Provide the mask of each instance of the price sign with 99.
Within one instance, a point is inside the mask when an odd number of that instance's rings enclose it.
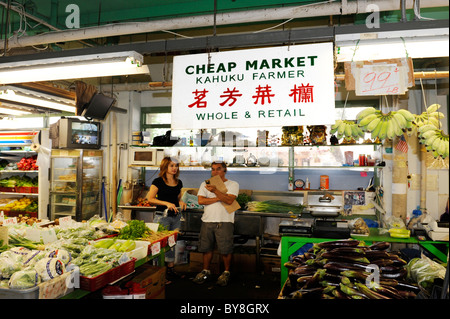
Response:
[[[359,95],[376,95],[399,94],[404,94],[405,87],[401,70],[395,65],[366,65],[360,69],[359,77],[359,81],[356,81],[356,93]]]

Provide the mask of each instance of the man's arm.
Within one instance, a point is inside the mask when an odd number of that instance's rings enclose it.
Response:
[[[215,203],[219,201],[219,199],[218,197],[212,198],[207,198],[203,196],[198,195],[198,203],[201,205],[209,205]]]
[[[224,193],[220,191],[213,185],[207,185],[205,186],[207,190],[215,194],[216,196],[217,201],[221,201],[225,203],[226,204],[231,205],[234,201],[236,198],[236,196],[231,194]],[[200,203],[200,197],[199,199],[199,205]]]

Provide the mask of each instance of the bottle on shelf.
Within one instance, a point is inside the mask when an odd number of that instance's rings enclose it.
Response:
[[[289,191],[293,191],[294,187],[294,185],[293,178],[291,177],[289,177],[288,189]]]
[[[308,178],[307,176],[305,183],[305,187],[304,188],[305,190],[309,190],[310,188],[310,183]]]

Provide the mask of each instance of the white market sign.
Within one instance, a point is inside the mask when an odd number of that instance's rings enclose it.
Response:
[[[272,127],[306,125],[325,125],[334,123],[334,76],[333,47],[332,43],[285,46],[281,47],[178,56],[174,57],[171,129],[237,128],[252,127]]]

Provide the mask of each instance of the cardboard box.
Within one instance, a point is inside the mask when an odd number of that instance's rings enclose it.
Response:
[[[232,257],[231,271],[237,272],[248,273],[252,273],[256,272],[257,268],[256,261],[256,254],[235,253]]]
[[[203,269],[203,253],[198,252],[194,251],[190,251],[189,254],[189,272],[201,272]],[[220,254],[216,251],[214,251],[212,260],[210,266],[210,270],[212,274],[220,274],[221,272],[221,261]]]
[[[165,297],[166,267],[154,266],[145,264],[135,270],[137,274],[131,279],[134,282],[139,283],[142,288],[146,289],[146,299],[164,299]]]
[[[281,271],[281,258],[279,257],[261,257],[261,262],[263,265],[264,273],[269,274],[279,274]]]

